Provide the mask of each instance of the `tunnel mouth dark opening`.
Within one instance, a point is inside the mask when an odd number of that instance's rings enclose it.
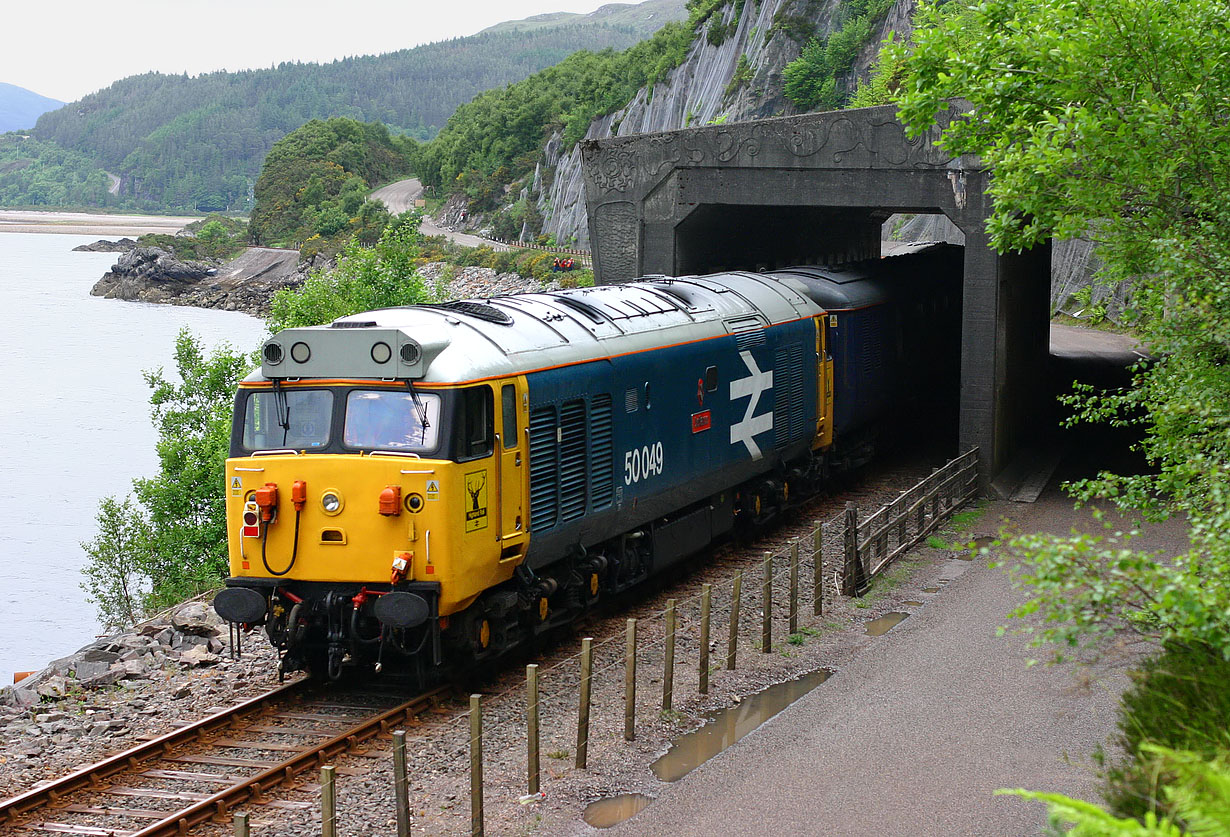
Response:
[[[839,264],[879,257],[881,226],[888,214],[876,208],[863,209],[758,205],[704,205],[698,207],[676,227],[676,270],[679,275],[712,273],[727,270],[770,270],[800,264]]]
[[[891,455],[941,449],[948,458],[958,454],[962,317],[964,278],[964,234],[944,215],[934,210],[912,209],[908,214],[877,207],[845,207],[705,204],[694,209],[676,228],[676,273],[700,275],[737,270],[764,272],[807,266],[841,266],[853,276],[878,276],[870,281],[866,305],[883,293],[890,294],[889,311],[874,327],[893,334],[871,358],[855,361],[861,366],[887,364],[896,375],[891,404],[879,408],[887,418],[875,432],[877,448]],[[828,309],[827,301],[815,300]]]

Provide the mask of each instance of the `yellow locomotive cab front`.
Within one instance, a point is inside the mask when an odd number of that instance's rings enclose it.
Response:
[[[244,382],[237,397],[231,456],[226,467],[230,575],[214,606],[228,621],[265,626],[274,644],[286,650],[285,668],[326,666],[331,676],[362,656],[379,660],[390,645],[411,657],[427,647],[438,655],[441,633],[452,617],[466,610],[480,593],[508,581],[524,557],[528,541],[524,503],[529,491],[522,435],[523,378],[459,386],[416,387],[404,381],[307,379]]]

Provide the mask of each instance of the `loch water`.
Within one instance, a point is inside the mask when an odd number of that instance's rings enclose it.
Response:
[[[174,339],[185,326],[211,347],[226,343],[245,352],[256,347],[265,331],[261,320],[239,313],[101,299],[89,295],[90,288],[117,259],[118,254],[73,252],[72,247],[96,240],[96,236],[0,233],[0,392],[0,532],[5,533],[0,550],[0,686],[12,683],[14,671],[35,670],[91,641],[100,631],[94,608],[81,587],[85,554],[80,544],[94,537],[99,499],[128,494],[132,479],[156,472],[155,435],[149,416],[149,391],[141,372],[161,367],[174,374]]]

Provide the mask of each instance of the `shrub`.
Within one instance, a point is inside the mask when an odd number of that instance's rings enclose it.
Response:
[[[1121,698],[1118,741],[1125,755],[1123,762],[1105,768],[1105,797],[1113,813],[1140,819],[1150,810],[1174,819],[1176,813],[1160,788],[1176,778],[1157,757],[1156,747],[1189,751],[1206,760],[1230,750],[1230,731],[1226,730],[1230,712],[1230,664],[1220,652],[1205,645],[1168,644],[1160,654],[1147,660],[1133,676],[1133,685]]]

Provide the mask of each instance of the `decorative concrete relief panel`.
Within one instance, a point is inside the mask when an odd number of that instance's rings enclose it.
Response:
[[[850,111],[834,112],[586,142],[583,153],[591,203],[615,195],[634,200],[642,197],[675,167],[764,167],[870,169],[919,169],[976,167],[976,163],[951,156],[934,146],[941,132],[959,113],[955,107],[940,116],[935,127],[922,136],[912,139],[907,137],[891,106]]]
[[[672,171],[667,177],[659,182],[643,199],[644,217],[647,222],[676,220],[679,188],[679,176],[677,171]]]
[[[594,230],[601,245],[600,254],[600,282],[607,283],[625,281],[636,278],[639,274],[639,221],[635,204],[627,200],[599,204],[594,213]]]

